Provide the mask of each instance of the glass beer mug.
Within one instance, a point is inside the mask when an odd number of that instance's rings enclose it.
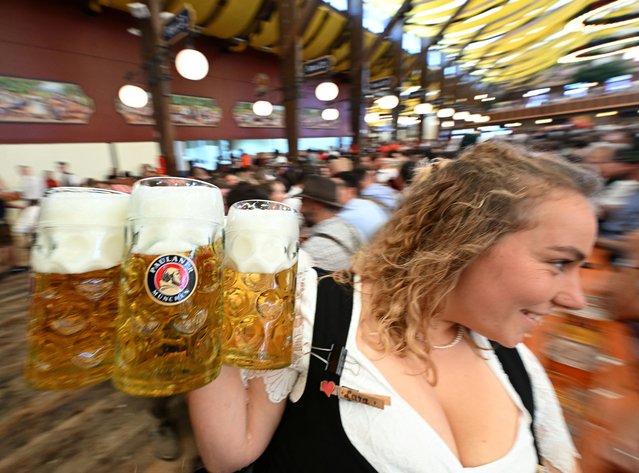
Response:
[[[225,363],[245,368],[258,369],[274,369],[288,366],[292,360],[294,312],[297,266],[299,227],[297,212],[284,204],[261,200],[237,202],[229,210],[224,235],[224,308],[223,359]]]
[[[31,264],[35,274],[28,326],[28,355],[25,377],[30,386],[40,389],[59,389],[76,388],[108,379],[112,370],[114,325],[117,309],[117,299],[120,265],[124,252],[124,228],[129,200],[129,194],[94,188],[61,188],[52,189],[42,201],[35,241],[31,254]]]
[[[220,340],[222,305],[221,268],[222,258],[221,240],[224,215],[222,196],[218,188],[205,182],[189,179],[170,177],[154,177],[138,181],[133,187],[127,229],[127,251],[123,262],[118,315],[116,322],[115,357],[112,381],[115,387],[129,394],[143,396],[166,396],[192,390],[210,382],[218,375],[220,367]]]

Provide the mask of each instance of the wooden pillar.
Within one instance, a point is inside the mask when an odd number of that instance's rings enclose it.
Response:
[[[393,45],[392,47],[394,52],[393,71],[394,80],[390,92],[400,98],[402,78],[402,65],[404,53],[402,49],[403,21],[398,21],[393,27],[390,33],[390,39]],[[401,109],[401,103],[392,110],[392,121],[393,125],[392,136],[392,141],[397,141],[398,133],[398,119]]]
[[[368,83],[369,69],[368,61],[363,59],[363,41],[364,37],[363,22],[363,0],[348,0],[348,10],[351,23],[350,28],[351,39],[350,46],[350,58],[351,62],[350,73],[350,115],[352,139],[352,150],[354,154],[359,155],[361,144],[361,133],[363,121],[363,112],[362,91],[366,88]]]
[[[428,73],[428,52],[430,43],[428,39],[422,38],[420,56],[420,81],[421,103],[427,103],[428,97],[427,93],[428,93],[429,80]],[[418,143],[421,143],[423,139],[426,115],[422,115],[418,127]]]
[[[296,162],[298,158],[299,116],[299,87],[301,80],[301,46],[298,35],[299,23],[298,9],[295,0],[278,0],[281,59],[280,57],[281,78],[283,91],[283,102],[285,109],[285,116],[286,134],[289,151],[289,159]]]
[[[160,17],[160,9],[159,0],[147,0],[151,17],[140,20],[140,27],[142,34],[142,47],[143,63],[147,76],[147,80],[152,99],[155,123],[161,154],[165,159],[167,174],[172,175],[177,175],[177,170],[174,149],[174,130],[170,115],[170,70],[167,63],[169,48],[163,45],[161,40],[162,24]]]

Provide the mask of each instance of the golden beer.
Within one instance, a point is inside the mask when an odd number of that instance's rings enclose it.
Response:
[[[256,369],[277,369],[290,365],[292,357],[294,314],[299,230],[297,213],[292,208],[277,202],[258,200],[237,202],[230,208],[225,229],[224,268],[224,330],[222,352],[224,362],[243,368]]]
[[[193,274],[197,274],[197,281],[192,290],[183,300],[173,306],[168,304],[179,292],[179,282],[170,273],[170,268],[165,271],[166,277],[162,284],[149,288],[144,282],[149,269],[155,260],[161,260],[161,255],[129,254],[123,265],[120,298],[120,310],[117,321],[116,350],[113,382],[116,388],[133,395],[150,396],[164,396],[192,390],[210,382],[218,375],[221,362],[219,355],[220,343],[222,303],[221,278],[221,261],[213,246],[209,245],[195,250],[177,254],[193,262]]]
[[[29,384],[38,389],[57,389],[76,388],[108,379],[112,369],[113,351],[114,317],[117,312],[117,291],[120,267],[116,267],[79,274],[35,274],[28,331],[28,337],[30,342],[29,359],[25,374]]]
[[[28,352],[25,374],[26,382],[37,389],[61,389],[76,388],[109,379],[113,360],[114,321],[116,315],[120,265],[125,247],[124,227],[129,195],[119,192],[93,188],[61,188],[52,189],[43,199],[36,231],[36,239],[31,252],[31,264],[35,273],[28,327]]]
[[[112,382],[115,387],[129,394],[141,396],[167,396],[196,389],[210,382],[218,375],[221,362],[220,358],[222,305],[222,242],[223,206],[221,193],[218,188],[202,181],[170,177],[159,177],[140,180],[133,187],[127,227],[127,253],[123,261],[118,314],[116,322],[115,355]]]
[[[292,360],[294,312],[297,264],[290,268],[274,274],[240,273],[228,267],[224,271],[224,328],[223,333],[224,361],[235,366],[256,369],[274,369],[288,366]]]

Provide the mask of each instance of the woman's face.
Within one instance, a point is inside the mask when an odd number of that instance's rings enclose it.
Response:
[[[580,282],[579,271],[580,264],[591,251],[596,237],[596,221],[592,207],[588,200],[579,194],[566,192],[550,193],[549,198],[531,210],[533,221],[538,222],[534,228],[509,234],[501,238],[491,250],[477,258],[462,272],[458,284],[447,298],[441,319],[461,324],[505,346],[511,347],[523,341],[524,335],[529,332],[539,323],[540,317],[555,307],[578,309],[586,305]]]

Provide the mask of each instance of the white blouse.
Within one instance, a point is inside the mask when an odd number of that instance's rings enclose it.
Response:
[[[361,306],[361,285],[356,277],[351,323],[347,343],[348,353],[339,384],[363,391],[389,396],[392,402],[382,410],[340,398],[339,405],[343,428],[352,444],[377,471],[392,473],[534,473],[537,464],[532,435],[529,428],[531,419],[493,351],[486,350],[484,357],[520,411],[519,426],[515,441],[509,452],[496,461],[476,467],[465,468],[437,433],[393,388],[370,360],[357,347],[356,338]],[[261,372],[244,372],[246,378],[262,376],[271,401],[278,402],[289,396],[292,402],[298,401],[305,389],[310,356],[317,289],[317,273],[301,262],[296,304],[297,320],[295,335],[295,361],[286,369]],[[517,348],[531,379],[535,404],[535,431],[542,456],[561,473],[572,473],[577,455],[553,388],[542,366],[526,346],[521,343]],[[490,347],[489,340],[471,331],[471,336],[479,346]]]

